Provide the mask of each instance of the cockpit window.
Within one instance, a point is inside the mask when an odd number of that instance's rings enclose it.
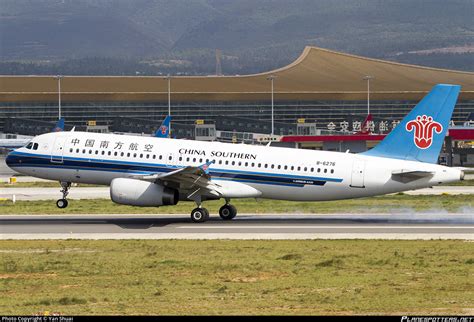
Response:
[[[33,150],[37,150],[39,146],[39,144],[38,143],[34,143],[33,146]]]
[[[33,142],[28,143],[25,147],[27,149],[31,149],[33,145]]]

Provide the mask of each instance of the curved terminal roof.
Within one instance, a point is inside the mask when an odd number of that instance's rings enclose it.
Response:
[[[171,95],[173,101],[253,101],[270,99],[271,86],[268,76],[275,75],[274,90],[275,100],[365,100],[367,95],[367,83],[362,78],[367,75],[375,77],[370,83],[370,94],[372,100],[418,100],[428,92],[433,85],[440,83],[458,84],[462,86],[461,99],[474,99],[474,73],[423,67],[373,59],[336,52],[315,47],[306,47],[300,57],[289,65],[279,69],[259,74],[236,76],[171,76]],[[167,101],[168,83],[164,77],[116,76],[65,76],[61,82],[61,97],[63,101]],[[0,102],[57,101],[57,82],[53,76],[0,76]]]

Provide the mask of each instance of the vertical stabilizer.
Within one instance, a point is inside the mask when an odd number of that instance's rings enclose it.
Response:
[[[161,125],[156,131],[154,135],[156,137],[164,138],[168,138],[169,136],[169,129],[171,117],[169,114],[164,120]]]
[[[444,139],[448,129],[451,118],[461,87],[457,85],[439,84],[434,87],[392,131],[374,148],[361,154],[365,155],[417,161],[431,163],[437,163],[438,157],[442,147]]]

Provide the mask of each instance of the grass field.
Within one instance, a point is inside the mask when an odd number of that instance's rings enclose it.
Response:
[[[474,244],[462,241],[366,241],[360,240],[264,241],[88,241],[67,240],[63,241],[0,241],[0,314],[24,315],[47,311],[65,314],[268,314],[436,314],[474,314]]]
[[[474,195],[424,195],[415,196],[400,194],[367,198],[325,202],[295,202],[270,200],[238,199],[232,201],[240,213],[311,213],[315,214],[340,213],[404,213],[429,211],[440,212],[450,212],[473,213]],[[92,199],[88,200],[70,200],[67,210],[57,208],[54,200],[40,201],[18,201],[14,203],[10,201],[0,201],[0,214],[115,214],[126,213],[155,214],[166,213],[177,214],[188,213],[196,206],[191,202],[181,202],[175,206],[145,208],[119,205],[107,199]],[[210,201],[203,204],[214,215],[222,205],[224,201]]]

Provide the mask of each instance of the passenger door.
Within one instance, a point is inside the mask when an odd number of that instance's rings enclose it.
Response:
[[[65,136],[60,136],[55,139],[51,152],[51,162],[58,163],[63,163],[63,156],[66,145],[65,147],[67,137]]]
[[[365,160],[355,158],[353,162],[351,180],[351,187],[360,188],[365,188],[364,182],[365,164]]]

